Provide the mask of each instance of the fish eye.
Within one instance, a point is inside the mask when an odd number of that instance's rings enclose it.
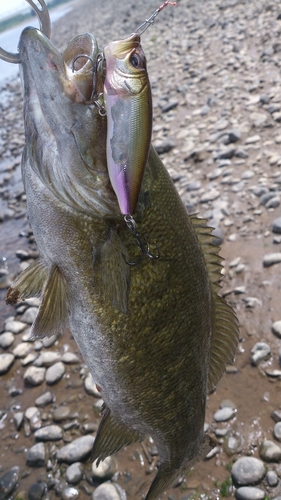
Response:
[[[130,60],[130,64],[131,62],[132,66],[138,69],[142,69],[144,66],[142,58],[137,54],[135,53],[131,56]]]

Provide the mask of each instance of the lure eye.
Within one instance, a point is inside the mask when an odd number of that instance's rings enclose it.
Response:
[[[144,63],[143,59],[137,54],[135,53],[131,56],[130,61],[131,64],[134,68],[138,69],[140,69],[144,68]]]

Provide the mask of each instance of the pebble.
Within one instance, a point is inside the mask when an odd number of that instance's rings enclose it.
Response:
[[[14,414],[13,418],[16,430],[20,430],[21,426],[23,422],[24,414],[23,412],[18,412]]]
[[[45,406],[55,401],[55,395],[49,391],[48,391],[37,398],[35,401],[36,406]]]
[[[7,320],[4,324],[5,331],[12,332],[10,333],[17,334],[23,332],[27,325],[24,323],[19,321],[11,320]]]
[[[269,358],[271,353],[271,349],[269,345],[263,342],[259,342],[255,344],[251,350],[251,361],[252,365],[257,366],[260,362],[265,360]]]
[[[230,407],[225,407],[216,411],[214,415],[214,418],[216,422],[222,422],[227,421],[231,419],[235,416],[236,412],[236,410]]]
[[[112,478],[117,471],[117,463],[115,458],[110,456],[108,457],[107,457],[96,466],[97,461],[93,462],[92,467],[92,474],[94,478],[97,478],[101,480],[108,480]]]
[[[38,308],[36,307],[29,307],[24,313],[21,317],[21,321],[28,324],[32,324],[35,320],[38,313]]]
[[[41,352],[40,354],[34,363],[34,366],[42,366],[49,367],[55,363],[61,361],[61,355],[59,352],[55,351],[50,351],[46,352]]]
[[[100,393],[98,390],[96,385],[93,380],[91,373],[88,373],[84,380],[84,385],[85,389],[88,394],[92,395],[97,398],[100,398]]]
[[[26,464],[31,467],[42,467],[46,465],[46,457],[45,446],[43,442],[40,442],[34,445],[28,450],[26,458]]]
[[[281,217],[278,218],[273,221],[272,229],[273,233],[281,234]]]
[[[274,487],[278,485],[279,479],[278,481],[278,477],[275,471],[271,470],[272,471],[268,471],[266,475],[266,479],[270,487]]]
[[[277,441],[281,441],[281,422],[277,422],[274,427],[273,432],[274,437]]]
[[[42,339],[42,343],[45,348],[48,348],[55,344],[55,343],[58,339],[58,335],[52,335],[52,336]]]
[[[61,380],[61,379],[65,373],[65,366],[61,361],[54,364],[47,369],[45,379],[46,379],[46,383],[50,385],[56,384],[57,382]]]
[[[0,375],[2,375],[9,371],[14,362],[15,358],[14,354],[8,353],[2,353],[4,354],[0,354]]]
[[[18,466],[13,466],[10,470],[0,477],[0,500],[4,500],[5,498],[9,497],[10,493],[13,491],[17,484],[19,479],[19,472],[20,470]]]
[[[281,460],[281,447],[272,441],[265,439],[261,444],[259,450],[260,457],[265,461],[268,462],[280,462]]]
[[[49,426],[42,427],[35,432],[34,435],[36,441],[56,441],[62,439],[63,435],[62,428],[57,425],[47,425]]]
[[[86,435],[78,438],[68,444],[57,451],[57,460],[60,462],[64,462],[70,464],[86,459],[90,454],[92,450],[94,441],[94,437],[90,435]]]
[[[245,486],[238,488],[236,491],[236,496],[237,500],[263,500],[265,497],[265,493],[264,491],[260,489],[255,487],[250,487]]]
[[[67,352],[63,354],[61,358],[61,361],[66,364],[78,364],[80,361],[79,357],[74,353],[70,352]]]
[[[5,349],[11,346],[13,343],[15,339],[15,337],[13,333],[11,332],[6,332],[0,335],[0,348],[1,346],[4,350]]]
[[[236,485],[253,485],[257,484],[261,482],[266,473],[265,467],[262,461],[254,457],[241,457],[233,464],[231,473],[233,480]]]
[[[71,411],[70,407],[61,405],[54,410],[53,415],[53,420],[57,422],[63,421],[69,417],[71,413]]]
[[[121,500],[126,499],[126,495],[122,495],[122,491],[120,492],[115,485],[114,485],[110,483],[106,483],[102,484],[96,488],[92,495],[92,500]]]
[[[62,500],[74,500],[79,497],[79,492],[76,488],[67,486],[69,487],[62,488],[61,495]]]
[[[75,484],[79,483],[82,478],[84,472],[84,468],[82,463],[78,462],[75,462],[69,466],[66,470],[65,475],[66,480],[68,483]]]
[[[41,500],[47,490],[47,484],[44,482],[38,482],[31,485],[28,491],[28,500]]]
[[[15,357],[22,358],[26,357],[32,349],[32,344],[31,344],[27,342],[23,342],[21,343],[20,343],[13,349],[13,353]]]
[[[44,382],[46,369],[42,367],[43,368],[37,367],[32,366],[28,368],[27,369],[23,376],[25,382],[30,385],[35,386],[42,384]]]
[[[270,266],[278,263],[281,262],[281,252],[278,252],[274,253],[266,254],[263,259],[263,265],[264,267],[268,267]]]
[[[271,328],[273,333],[279,338],[281,338],[281,320],[278,320],[273,323]]]

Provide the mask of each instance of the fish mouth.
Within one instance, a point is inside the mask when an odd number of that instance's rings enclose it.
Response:
[[[19,43],[19,52],[21,63],[21,72],[25,85],[28,81],[30,87],[37,87],[37,82],[44,81],[44,85],[48,88],[48,94],[52,96],[51,91],[53,85],[58,85],[58,79],[62,87],[62,91],[74,102],[85,102],[89,100],[93,90],[94,70],[94,64],[99,52],[97,42],[94,36],[89,33],[85,33],[76,37],[70,42],[65,51],[61,54],[47,37],[39,30],[35,28],[27,27],[22,32]],[[36,89],[38,93],[42,94],[43,89],[41,83],[39,88]],[[44,78],[42,81],[42,72],[44,72]]]

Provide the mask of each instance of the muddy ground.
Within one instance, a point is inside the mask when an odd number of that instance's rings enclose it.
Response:
[[[177,8],[167,7],[141,39],[147,58],[154,102],[154,142],[160,151],[165,151],[161,155],[189,211],[209,218],[223,240],[221,253],[225,260],[224,276],[222,293],[237,312],[240,324],[240,341],[233,367],[228,367],[214,394],[208,396],[206,420],[212,431],[222,428],[228,429],[226,436],[220,439],[215,456],[194,466],[182,483],[165,494],[162,499],[212,498],[232,498],[235,493],[230,480],[232,464],[240,456],[259,456],[259,447],[264,439],[274,440],[272,412],[281,409],[281,375],[279,363],[280,338],[272,333],[272,324],[281,319],[280,295],[280,263],[264,267],[264,256],[281,251],[278,234],[272,232],[273,223],[280,216],[281,152],[281,92],[280,57],[281,9],[279,2],[271,0],[253,0],[249,2],[230,0],[191,1],[179,0]],[[15,80],[2,89],[0,104],[1,233],[2,281],[0,313],[2,326],[8,316],[15,316],[14,309],[4,304],[6,283],[20,270],[20,260],[16,255],[17,250],[36,251],[36,244],[27,240],[29,228],[25,212],[25,197],[20,179],[20,156],[24,140],[20,84]],[[23,382],[24,368],[18,358],[10,370],[0,377],[1,409],[5,413],[0,430],[0,466],[3,473],[16,464],[21,468],[21,478],[13,496],[25,491],[40,478],[46,480],[46,467],[32,468],[26,466],[26,452],[34,443],[32,432],[29,436],[22,430],[16,432],[13,421],[14,412],[32,407],[36,398],[49,389],[45,384],[30,389]],[[154,2],[106,1],[77,0],[72,11],[56,23],[51,40],[62,50],[68,41],[78,33],[91,31],[103,47],[110,40],[128,36],[158,6]],[[157,459],[147,455],[141,445],[134,445],[117,453],[119,473],[115,478],[130,499],[139,498],[152,480]],[[83,421],[98,422],[98,410],[92,406],[98,401],[84,391],[81,373],[82,357],[79,365],[67,369],[66,375],[50,389],[57,396],[54,405],[68,404],[75,413],[80,426],[70,436],[78,437]],[[277,471],[278,484],[271,488],[265,478],[259,486],[271,500],[281,494],[281,459],[267,464],[267,469]],[[215,423],[214,415],[224,399],[231,399],[237,411],[231,421]],[[251,363],[251,350],[257,342],[265,342],[271,349],[271,355],[256,366]],[[66,343],[72,352],[79,353],[70,334],[65,333],[55,348],[63,353]],[[80,499],[88,498],[95,487],[84,479],[85,487],[78,487]],[[237,445],[233,451],[227,447],[229,437],[236,437]],[[12,385],[23,392],[15,396],[8,394]],[[15,342],[7,351],[11,352],[21,340],[17,334]],[[60,476],[62,481],[65,467],[61,467]],[[48,497],[53,498],[54,490],[49,490]],[[46,408],[48,422],[51,410]]]

